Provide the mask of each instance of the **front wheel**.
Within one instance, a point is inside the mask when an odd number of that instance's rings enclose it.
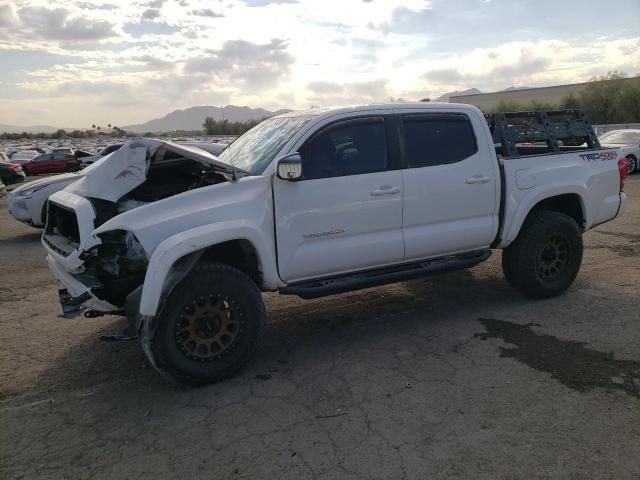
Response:
[[[206,263],[197,266],[170,294],[163,310],[159,315],[157,329],[150,340],[150,347],[155,365],[162,373],[181,383],[193,385],[201,385],[222,380],[236,374],[250,359],[264,329],[266,316],[260,291],[254,281],[242,272],[225,264],[215,263]]]
[[[577,275],[581,265],[583,253],[582,233],[576,222],[570,217],[562,213],[542,210],[532,212],[526,220],[516,240],[504,250],[502,258],[503,271],[507,280],[512,287],[529,297],[538,299],[554,297],[564,292],[572,283]]]
[[[630,175],[635,172],[638,168],[639,167],[638,162],[638,161],[633,155],[629,155],[626,157],[627,163],[627,171],[628,175]]]

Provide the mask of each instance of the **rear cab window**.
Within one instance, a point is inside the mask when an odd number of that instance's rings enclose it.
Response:
[[[429,114],[402,115],[402,135],[404,154],[408,168],[418,168],[455,163],[465,160],[478,152],[478,145],[474,130],[470,120],[465,114],[454,113],[450,114],[435,113]]]

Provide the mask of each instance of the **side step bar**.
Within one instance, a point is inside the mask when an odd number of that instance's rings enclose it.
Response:
[[[453,256],[448,256],[435,259],[388,267],[342,276],[318,280],[307,281],[291,284],[279,290],[281,294],[297,295],[304,299],[309,299],[391,283],[407,280],[444,272],[469,268],[488,259],[491,255],[491,250],[487,249]]]

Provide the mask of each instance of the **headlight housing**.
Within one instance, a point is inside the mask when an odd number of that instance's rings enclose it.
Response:
[[[18,192],[22,196],[29,196],[41,190],[47,186],[49,185],[42,185],[40,186],[32,187],[25,190]]]

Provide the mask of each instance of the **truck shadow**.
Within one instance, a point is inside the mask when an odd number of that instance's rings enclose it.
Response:
[[[296,368],[310,368],[313,360],[304,354],[304,364],[293,358],[298,353],[323,351],[318,361],[326,360],[337,345],[341,348],[361,348],[389,338],[401,330],[405,332],[420,331],[427,335],[455,327],[460,318],[460,314],[475,318],[474,311],[497,305],[521,304],[524,300],[510,289],[500,276],[479,279],[471,271],[462,271],[443,275],[312,300],[304,300],[294,297],[266,294],[268,325],[255,359],[240,375],[241,381],[250,382],[258,375],[268,370],[272,374],[283,369],[281,365],[296,363]],[[62,380],[68,389],[84,389],[107,383],[133,382],[141,387],[160,390],[175,389],[175,384],[164,379],[148,364],[138,341],[110,342],[100,341],[101,336],[121,333],[126,328],[126,321],[119,317],[104,317],[94,335],[77,338],[40,378],[36,390],[49,390]],[[89,322],[97,320],[78,319],[72,321]]]
[[[470,271],[463,271],[310,301],[266,295],[269,326],[254,361],[235,378],[214,385],[198,388],[184,388],[164,379],[148,363],[137,341],[112,343],[100,341],[98,336],[120,332],[126,325],[124,319],[104,323],[95,335],[77,339],[50,367],[29,390],[36,399],[53,391],[66,396],[67,408],[78,408],[82,404],[98,415],[109,412],[123,418],[132,415],[144,415],[149,411],[167,411],[186,404],[226,404],[241,396],[244,402],[258,391],[286,392],[306,377],[308,382],[320,377],[348,374],[358,362],[342,366],[336,358],[347,356],[369,364],[373,355],[380,356],[372,362],[384,369],[392,368],[395,350],[411,343],[410,338],[428,339],[435,348],[440,348],[439,338],[462,338],[463,343],[483,341],[473,335],[484,330],[477,317],[494,317],[496,312],[530,309],[536,303],[525,299],[511,290],[495,268],[488,273],[477,268]],[[433,358],[427,355],[420,361],[427,362],[425,369]],[[602,302],[611,302],[614,309],[615,300],[603,298]]]

